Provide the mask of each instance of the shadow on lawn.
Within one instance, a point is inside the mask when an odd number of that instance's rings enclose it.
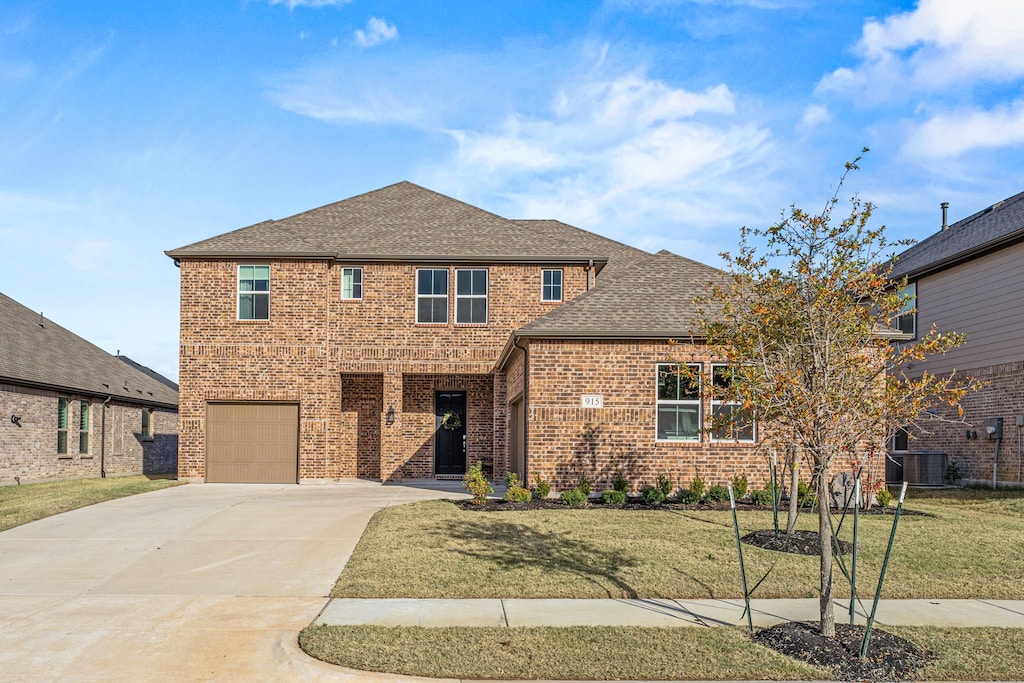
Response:
[[[452,539],[466,543],[465,547],[454,549],[459,554],[491,563],[504,569],[533,568],[545,572],[571,573],[584,579],[597,586],[610,597],[637,598],[637,592],[620,575],[621,570],[638,566],[637,560],[623,553],[610,554],[596,546],[572,537],[571,533],[541,533],[526,525],[490,520],[486,521],[466,520],[455,526],[438,526],[435,530]]]

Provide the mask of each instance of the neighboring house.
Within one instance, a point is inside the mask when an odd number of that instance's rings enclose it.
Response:
[[[941,230],[898,255],[892,276],[906,279],[917,312],[904,315],[898,323],[903,331],[919,337],[935,325],[940,332],[958,332],[966,335],[965,345],[916,365],[908,371],[916,375],[924,371],[945,375],[953,371],[985,382],[981,390],[969,394],[962,403],[966,425],[959,423],[955,409],[941,405],[937,414],[949,421],[928,423],[929,434],[914,433],[909,440],[897,440],[895,450],[944,452],[964,479],[991,482],[1016,483],[1021,481],[1021,425],[1024,412],[1024,299],[1024,192],[999,202],[949,226],[944,203]],[[998,450],[997,468],[992,467]]]
[[[603,488],[620,467],[635,484],[666,472],[682,485],[698,474],[714,484],[743,473],[756,483],[764,479],[765,461],[756,451],[756,425],[743,423],[729,433],[708,433],[711,415],[734,410],[709,398],[708,388],[728,383],[728,377],[694,336],[695,297],[724,276],[721,271],[667,252],[651,254],[553,220],[509,220],[406,181],[284,219],[267,221],[167,252],[181,269],[181,375],[179,478],[210,481],[289,482],[343,478],[459,477],[478,460],[494,476],[539,474],[565,489],[583,474]],[[675,368],[677,362],[691,366],[700,388]]]
[[[0,293],[0,482],[131,474],[174,473],[177,466],[177,387],[173,382],[123,356],[113,356],[8,297]]]

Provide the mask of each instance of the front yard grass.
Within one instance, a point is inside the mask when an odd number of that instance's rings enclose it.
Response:
[[[336,597],[516,598],[742,598],[730,513],[726,511],[635,511],[611,509],[489,512],[465,511],[446,501],[431,501],[385,509],[373,518],[331,594]],[[883,593],[883,598],[972,598],[1024,599],[1024,493],[962,491],[919,495],[911,490],[905,507],[928,515],[902,516]],[[743,546],[748,576],[755,580],[772,570],[753,596],[757,598],[817,597],[818,558],[792,555]],[[893,518],[889,516],[861,516],[858,567],[861,594],[872,591],[879,572]],[[742,533],[772,527],[771,511],[748,511],[739,514]],[[799,528],[815,529],[815,513],[802,513]],[[836,573],[837,597],[848,595],[842,576]],[[850,540],[852,520],[847,520],[840,536]]]
[[[625,627],[523,628],[444,628],[357,626],[318,626],[305,629],[300,635],[300,646],[312,656],[334,664],[361,670],[448,678],[693,680],[830,680],[828,672],[790,659],[751,642],[745,631],[737,628],[647,628]],[[916,673],[915,680],[1017,680],[1024,669],[1024,629],[887,627],[887,631],[911,640],[931,652],[935,660]]]
[[[33,521],[93,504],[149,491],[175,486],[184,483],[168,478],[152,478],[142,475],[133,476],[56,481],[32,484],[0,486],[0,532]]]

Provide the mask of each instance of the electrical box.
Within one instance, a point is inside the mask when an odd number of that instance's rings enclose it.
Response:
[[[988,438],[993,440],[1003,438],[1002,429],[1003,431],[1003,418],[999,417],[994,418],[987,418],[984,422],[984,430]]]
[[[1016,425],[1019,427],[1024,427],[1024,415],[1017,415],[1016,418]]]

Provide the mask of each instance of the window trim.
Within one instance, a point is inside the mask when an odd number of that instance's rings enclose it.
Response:
[[[154,436],[154,431],[153,422],[154,412],[153,408],[143,407],[141,411],[141,438],[144,440],[153,440]]]
[[[917,324],[917,298],[916,281],[907,283],[906,287],[902,288],[900,292],[901,298],[905,296],[907,297],[906,301],[901,307],[895,319],[895,326],[897,330],[904,332],[902,324],[902,320],[909,319],[911,329],[909,333],[913,338],[917,338],[916,322]]]
[[[450,313],[450,273],[448,268],[417,268],[415,271],[415,281],[414,285],[416,294],[415,317],[416,324],[429,325],[448,325],[451,317]],[[424,271],[442,272],[445,273],[445,294],[421,294],[419,290],[420,273]],[[422,321],[419,316],[420,310],[420,299],[444,299],[445,303],[445,319],[442,321]]]
[[[57,419],[57,455],[68,455],[68,446],[67,442],[70,419],[70,400],[66,397],[62,396],[58,396]],[[63,405],[63,416],[61,409]]]
[[[456,325],[487,325],[489,321],[489,269],[485,268],[456,268],[455,273],[455,317],[454,321]],[[470,294],[462,295],[458,293],[459,278],[460,274],[467,273],[477,273],[482,271],[485,280],[484,285],[484,294]],[[461,321],[459,318],[459,301],[466,299],[470,300],[479,299],[483,299],[484,303],[485,313],[483,321]],[[471,284],[473,278],[471,274]]]
[[[89,455],[90,451],[89,437],[91,430],[91,403],[87,400],[80,400],[79,430],[79,446],[78,453],[81,455]]]
[[[271,303],[271,284],[273,276],[271,264],[267,263],[238,263],[236,269],[236,320],[240,321],[249,322],[257,321],[260,322],[270,320]],[[267,290],[255,290],[243,291],[241,288],[241,269],[244,267],[267,267]],[[253,311],[254,317],[250,318],[244,318],[241,316],[242,310],[241,301],[243,294],[256,295],[262,295],[266,296],[267,304],[267,318],[259,318],[255,317],[256,307],[254,298]]]
[[[546,303],[561,303],[564,299],[564,269],[542,269],[541,274],[541,302]],[[559,274],[559,281],[557,286],[559,295],[558,298],[545,298],[546,288],[556,286],[553,284],[548,285],[545,281],[545,275],[548,273],[557,273]]]
[[[345,301],[361,301],[363,298],[363,267],[343,267],[341,278],[341,299]],[[345,277],[346,273],[353,273],[352,290],[352,295],[348,296],[345,295],[346,289]],[[353,278],[358,271],[358,282]],[[358,287],[358,296],[353,295]]]
[[[704,408],[703,393],[703,364],[699,362],[680,362],[678,363],[656,363],[655,374],[655,443],[671,444],[686,443],[701,443],[703,439]],[[659,417],[661,405],[682,406],[696,406],[697,422],[696,437],[663,438],[659,436]],[[690,368],[697,378],[696,399],[661,399],[658,391],[663,367],[680,367],[681,365]]]
[[[715,387],[714,381],[716,368],[729,368],[729,364],[725,363],[711,363],[711,381],[710,385],[712,390],[710,405],[712,421],[711,428],[709,431],[709,441],[717,443],[756,443],[758,436],[757,421],[755,417],[751,416],[750,424],[751,428],[751,439],[730,437],[726,434],[721,437],[716,436],[714,427],[715,411],[716,407],[730,406],[741,407],[740,403],[736,401],[728,401],[717,398],[714,393]]]

